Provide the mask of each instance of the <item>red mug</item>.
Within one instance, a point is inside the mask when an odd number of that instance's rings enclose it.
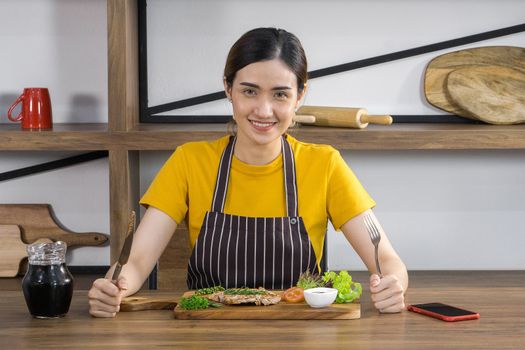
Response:
[[[8,118],[12,121],[21,121],[21,128],[28,130],[37,130],[52,129],[52,114],[50,96],[47,88],[25,88],[23,92],[8,110]],[[15,118],[12,117],[12,111],[18,103],[22,103],[21,113]]]

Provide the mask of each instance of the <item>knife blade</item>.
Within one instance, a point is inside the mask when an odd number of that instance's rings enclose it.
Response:
[[[133,237],[135,229],[135,211],[131,211],[128,222],[128,226],[126,238],[122,248],[121,252],[111,279],[114,284],[116,284],[122,268],[127,262],[129,257],[133,240]]]

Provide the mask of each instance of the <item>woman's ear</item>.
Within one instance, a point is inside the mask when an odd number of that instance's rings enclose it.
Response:
[[[227,99],[231,102],[231,89],[232,89],[231,85],[227,82],[226,77],[223,77],[223,82],[224,88],[226,95]]]
[[[301,92],[299,93],[296,104],[296,109],[298,109],[299,105],[302,101],[306,93],[308,87],[307,83],[305,83],[303,88]]]

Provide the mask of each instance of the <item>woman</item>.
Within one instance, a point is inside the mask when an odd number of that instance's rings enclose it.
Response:
[[[170,240],[178,224],[184,219],[188,223],[193,251],[188,264],[188,287],[192,289],[221,285],[228,287],[243,286],[285,289],[295,284],[300,273],[307,270],[318,272],[328,219],[343,233],[371,272],[370,288],[375,307],[382,312],[400,312],[404,307],[404,295],[408,282],[406,267],[393,249],[371,210],[375,204],[336,150],[329,146],[303,143],[286,134],[307,87],[307,63],[303,48],[296,36],[283,30],[271,28],[258,28],[244,34],[230,49],[224,72],[224,86],[226,94],[233,107],[233,118],[237,130],[234,136],[227,136],[211,142],[190,142],[178,148],[163,167],[141,200],[147,210],[136,232],[129,260],[123,268],[116,286],[107,279],[97,279],[89,292],[90,314],[99,317],[113,317],[118,312],[121,298],[133,294],[139,290]],[[369,213],[381,230],[380,261],[384,275],[380,278],[376,271],[373,246],[363,220]],[[112,275],[113,267],[108,271],[107,278]]]

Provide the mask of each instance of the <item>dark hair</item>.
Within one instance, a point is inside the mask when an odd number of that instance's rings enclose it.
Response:
[[[230,50],[227,59],[224,71],[224,77],[228,85],[232,86],[237,71],[252,63],[269,60],[277,58],[283,61],[297,77],[298,93],[301,93],[308,78],[307,67],[307,59],[303,48],[298,38],[293,34],[282,29],[272,28],[257,28],[247,32],[236,41]]]

